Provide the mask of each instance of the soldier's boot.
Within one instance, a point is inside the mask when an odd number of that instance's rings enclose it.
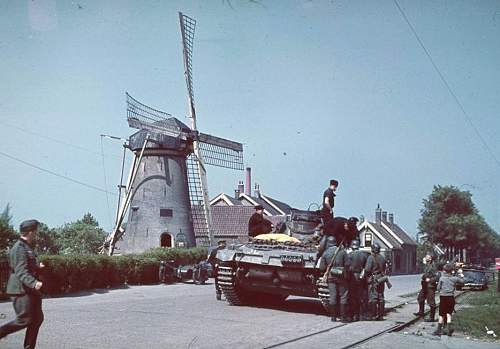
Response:
[[[425,304],[426,303],[422,302],[417,303],[419,304],[419,311],[415,313],[412,313],[416,316],[423,317],[424,315],[424,308]]]
[[[448,336],[452,336],[454,331],[454,328],[452,323],[451,322],[447,324],[448,329],[447,330],[447,334]]]
[[[330,306],[330,311],[331,321],[334,322],[338,321],[338,306],[335,304]]]
[[[436,336],[441,336],[442,332],[443,324],[439,323],[438,324],[437,328],[432,334]]]
[[[367,314],[368,314],[367,320],[370,321],[372,321],[376,319],[377,313],[377,303],[375,302],[368,304],[368,310]]]
[[[381,301],[377,303],[377,319],[378,321],[382,321],[384,320],[385,308],[385,301]]]
[[[219,302],[222,298],[222,293],[220,291],[216,291],[216,298]]]
[[[348,308],[346,304],[341,304],[340,307],[340,313],[341,321],[342,323],[346,323],[351,322],[351,320],[348,313]]]
[[[431,307],[429,315],[429,317],[423,320],[426,322],[434,322],[436,321],[435,318],[436,307]]]

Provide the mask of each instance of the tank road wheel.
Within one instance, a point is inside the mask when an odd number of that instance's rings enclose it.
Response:
[[[249,299],[248,295],[245,291],[240,289],[236,284],[235,271],[233,268],[219,265],[217,272],[217,280],[220,287],[227,301],[231,305],[243,305],[248,304]]]
[[[329,307],[330,292],[329,291],[328,285],[327,283],[322,281],[323,280],[319,280],[317,283],[317,290],[318,296],[327,314],[330,312]]]

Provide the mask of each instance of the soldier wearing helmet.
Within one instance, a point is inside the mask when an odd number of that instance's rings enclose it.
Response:
[[[366,316],[366,311],[368,300],[367,285],[363,270],[364,271],[369,254],[368,252],[359,250],[360,245],[359,240],[352,240],[351,247],[352,252],[349,254],[351,269],[351,277],[349,283],[349,306],[353,321],[364,320]]]
[[[350,322],[348,311],[348,291],[347,276],[349,269],[349,259],[347,254],[341,243],[337,242],[333,236],[328,236],[326,240],[326,249],[323,255],[324,260],[329,266],[327,279],[330,296],[330,300],[329,300],[331,320],[337,322],[339,315],[342,322]]]
[[[437,307],[435,301],[435,294],[439,278],[439,274],[432,254],[428,252],[424,260],[425,264],[424,271],[421,281],[421,289],[419,292],[417,299],[419,306],[419,311],[413,315],[424,317],[424,310],[426,301],[430,308],[429,318],[425,319],[425,321],[430,322],[435,322],[435,313]]]
[[[380,253],[381,248],[378,242],[374,242],[371,247],[371,254],[368,256],[365,269],[366,275],[368,278],[368,297],[369,319],[374,320],[383,320],[385,308],[384,291],[385,283],[384,276],[386,280],[384,273],[386,268],[386,260]]]

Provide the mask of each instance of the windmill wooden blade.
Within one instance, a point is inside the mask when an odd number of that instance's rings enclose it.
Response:
[[[210,165],[239,170],[244,170],[243,157],[243,147],[241,143],[236,142],[210,135],[199,133],[198,138],[198,145],[200,153],[204,163]]]
[[[158,132],[175,137],[179,136],[184,131],[174,123],[168,120],[172,118],[171,114],[152,108],[138,101],[128,93],[126,93],[127,105],[127,120],[130,127],[138,129],[145,129],[154,132]]]
[[[192,129],[196,131],[196,115],[195,110],[194,95],[192,73],[192,56],[194,40],[194,36],[196,24],[196,20],[189,17],[180,12],[179,13],[179,18],[183,49],[184,70],[188,95],[188,100],[190,111],[190,116],[192,119]]]
[[[200,172],[205,171],[204,167],[197,156],[193,153],[188,156],[186,163],[189,193],[190,199],[192,221],[197,245],[207,246],[212,243],[212,238],[210,229],[211,225],[211,215],[208,201],[208,194],[206,191],[207,185],[202,181],[206,179],[206,176]]]

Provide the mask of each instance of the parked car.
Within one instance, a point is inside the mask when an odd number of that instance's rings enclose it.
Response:
[[[471,269],[463,269],[464,279],[464,285],[460,289],[483,290],[485,290],[488,286],[488,277],[486,274],[485,270]]]

